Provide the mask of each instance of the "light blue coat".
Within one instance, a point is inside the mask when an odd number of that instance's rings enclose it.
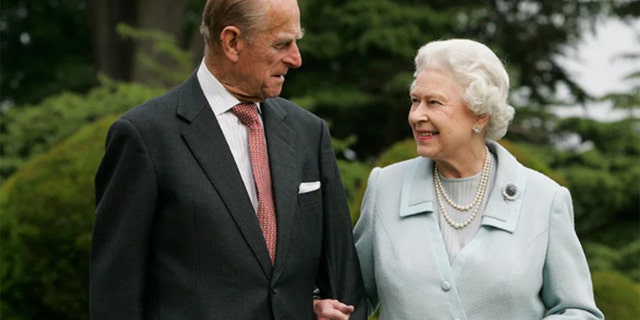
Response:
[[[357,249],[362,268],[370,313],[380,304],[380,320],[443,320],[447,319],[476,320],[600,319],[605,319],[594,303],[591,279],[586,259],[574,229],[573,210],[569,191],[542,174],[524,167],[505,149],[496,143],[488,141],[487,145],[497,159],[497,175],[482,218],[482,225],[475,238],[462,249],[451,265],[434,213],[437,204],[432,180],[433,162],[429,159],[420,157],[373,170],[370,175],[359,220],[354,230]],[[501,190],[509,183],[515,183],[520,194],[513,200],[505,200]]]

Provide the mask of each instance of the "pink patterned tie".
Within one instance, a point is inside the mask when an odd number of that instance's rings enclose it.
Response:
[[[232,108],[232,111],[238,118],[248,129],[248,138],[252,168],[258,196],[258,210],[257,217],[264,236],[272,264],[274,263],[276,250],[277,228],[275,210],[271,185],[271,177],[265,138],[264,130],[259,120],[256,104],[251,103],[240,103]]]

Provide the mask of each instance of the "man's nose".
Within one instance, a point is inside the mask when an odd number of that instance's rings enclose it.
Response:
[[[283,62],[287,64],[289,67],[294,68],[298,68],[302,65],[302,61],[301,54],[298,47],[296,43],[293,43],[289,49],[289,51],[283,60]]]

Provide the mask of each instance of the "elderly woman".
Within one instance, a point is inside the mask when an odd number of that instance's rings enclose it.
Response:
[[[420,49],[415,59],[415,79],[410,89],[411,105],[408,118],[420,157],[373,170],[370,175],[360,217],[354,232],[371,313],[380,305],[380,319],[470,319],[474,320],[605,319],[595,304],[587,262],[574,228],[571,197],[568,190],[542,174],[525,167],[495,141],[503,137],[514,114],[514,108],[507,104],[509,81],[505,68],[493,52],[483,44],[463,39],[430,42]],[[338,302],[319,300],[315,308],[318,319],[330,319],[329,310]]]

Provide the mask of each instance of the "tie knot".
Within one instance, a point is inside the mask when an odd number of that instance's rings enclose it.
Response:
[[[234,114],[238,117],[242,124],[250,128],[256,125],[260,125],[259,118],[256,105],[252,103],[239,103],[231,109]]]

